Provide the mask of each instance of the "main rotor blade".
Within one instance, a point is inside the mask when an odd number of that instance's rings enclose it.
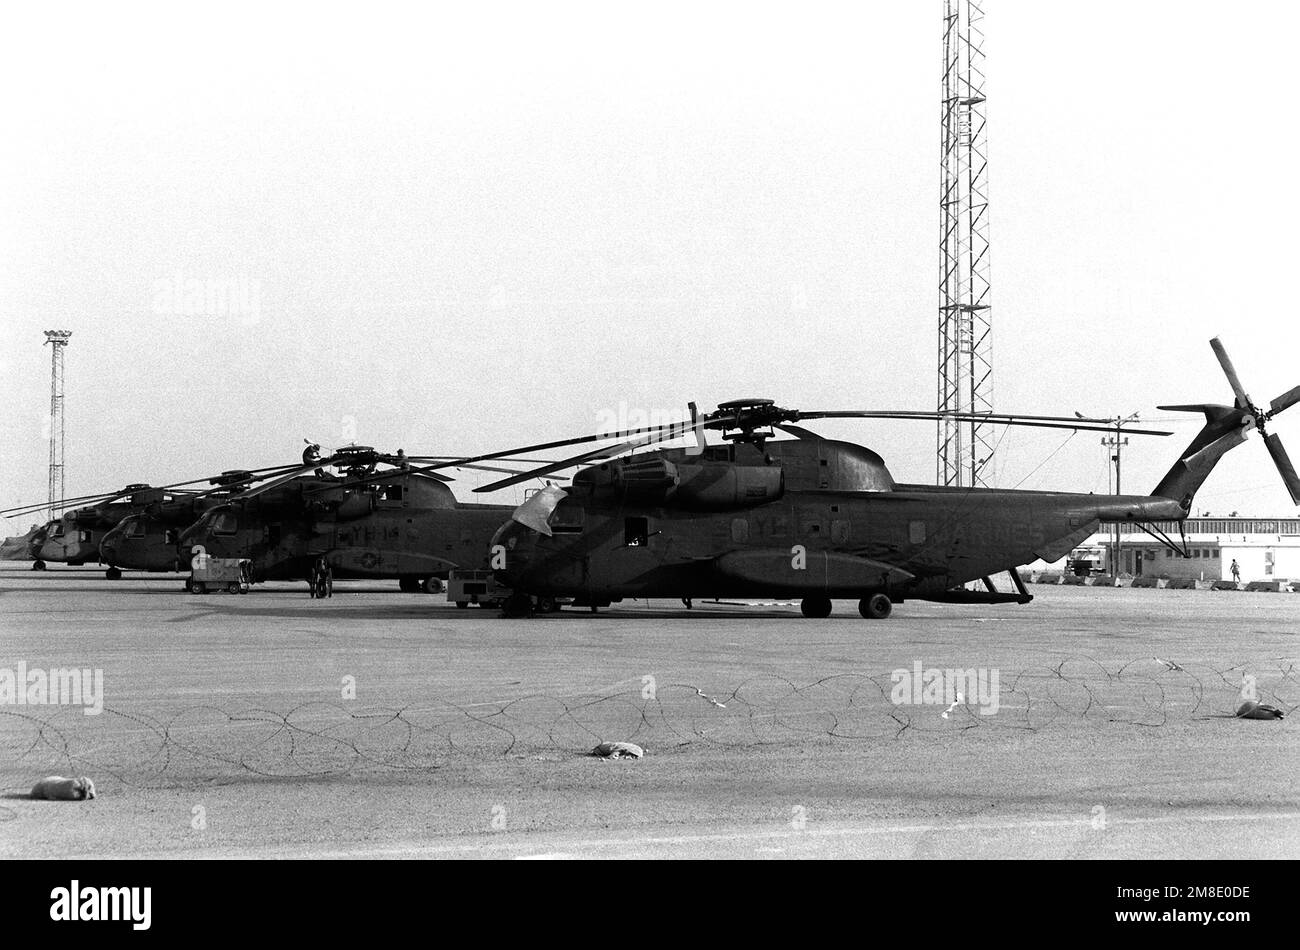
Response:
[[[1266,446],[1292,498],[1293,504],[1300,506],[1300,478],[1289,458],[1277,434],[1273,433],[1266,436],[1265,441]]]
[[[1068,417],[1038,416],[1023,414],[967,413],[943,413],[932,411],[889,411],[845,410],[841,411],[825,411],[797,412],[798,419],[869,418],[916,420],[941,420],[948,419],[960,422],[972,422],[1002,425],[1113,432],[1117,423],[1106,424],[1101,420],[1084,420]],[[1172,431],[1131,428],[1126,424],[1121,427],[1125,434],[1163,436],[1171,435]]]
[[[127,490],[121,489],[64,499],[52,506],[47,502],[32,504],[10,509],[0,510],[0,516],[11,516],[11,513],[27,513],[52,508],[62,511],[74,506],[93,507],[148,490],[166,490],[210,482],[213,476],[206,476],[165,485]],[[272,473],[286,470],[294,466],[274,466],[265,468],[249,470],[250,474],[263,473]],[[215,489],[195,493],[195,497],[221,490],[228,486],[221,486]]]
[[[671,440],[694,431],[708,424],[703,419],[688,423],[679,423],[665,431],[653,432],[614,446],[605,446],[568,458],[474,489],[476,493],[491,492],[558,471],[575,466],[594,459],[612,457],[632,449]]]
[[[1232,363],[1219,339],[1216,337],[1210,340],[1210,344],[1236,396],[1239,408],[1247,408],[1250,404],[1250,400],[1243,387]]]
[[[453,462],[458,461],[463,457],[459,456],[406,456],[407,461],[416,462]],[[522,464],[547,464],[554,460],[551,459],[539,458],[523,458],[511,457],[510,461]],[[457,466],[460,467],[471,467],[469,466]]]
[[[677,423],[604,433],[593,434],[574,438],[543,443],[453,460],[429,467],[426,471],[434,468],[463,467],[470,463],[495,460],[513,460],[514,457],[526,452],[545,451],[549,449],[608,440],[634,435],[645,434],[649,436],[658,436],[653,441],[665,441],[694,430],[704,422],[697,423]],[[671,435],[664,435],[675,430],[680,430]]]
[[[799,439],[813,441],[823,440],[823,438],[815,433],[802,427],[786,423],[777,423],[774,427],[794,436]]]
[[[1283,410],[1300,401],[1300,385],[1296,387],[1272,400],[1270,404],[1270,410],[1269,415],[1274,416],[1283,411]]]
[[[297,478],[333,464],[333,458],[325,458],[307,465],[301,466],[276,477],[247,492],[243,492],[230,500],[234,501],[243,501],[258,496],[292,481]]]

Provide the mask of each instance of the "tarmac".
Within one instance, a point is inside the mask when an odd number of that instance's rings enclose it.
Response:
[[[398,593],[394,582],[339,582],[332,599],[310,600],[304,584],[259,585],[249,594],[188,595],[179,576],[134,576],[113,583],[92,567],[32,572],[17,563],[0,565],[0,857],[752,858],[1300,858],[1300,594],[1036,585],[1032,604],[983,607],[903,602],[886,621],[862,620],[853,602],[838,602],[830,619],[804,619],[796,606],[645,601],[510,621],[484,609],[457,610],[440,595]],[[71,697],[3,689],[5,675],[74,668],[102,672],[102,688]],[[89,776],[99,794],[85,802],[32,801],[30,786],[50,774]],[[1234,711],[1251,694],[1288,714],[1281,722],[1240,719]],[[600,741],[636,742],[644,758],[607,760],[588,754]],[[970,672],[950,690],[932,682],[931,670]]]

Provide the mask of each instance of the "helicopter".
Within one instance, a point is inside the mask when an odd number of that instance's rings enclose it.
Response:
[[[491,491],[598,457],[604,459],[578,470],[567,489],[549,485],[524,502],[492,538],[491,563],[499,582],[515,591],[506,605],[507,615],[527,615],[534,597],[573,596],[594,609],[626,597],[710,598],[733,597],[799,598],[804,617],[829,617],[833,598],[857,599],[862,618],[882,619],[907,598],[959,604],[1029,603],[1032,599],[1016,569],[1038,557],[1049,562],[1063,557],[1103,521],[1133,523],[1185,557],[1191,553],[1159,526],[1187,519],[1194,495],[1220,458],[1258,428],[1294,502],[1300,506],[1300,480],[1276,434],[1265,433],[1266,422],[1300,400],[1300,385],[1260,408],[1247,396],[1219,339],[1211,345],[1236,396],[1232,406],[1203,404],[1159,407],[1204,414],[1205,424],[1149,495],[1111,495],[898,484],[879,455],[861,445],[819,437],[796,422],[837,418],[957,419],[1012,425],[1109,430],[1101,419],[983,413],[896,412],[864,410],[802,411],[781,408],[768,399],[740,399],[720,404],[716,412],[700,415],[692,403],[690,422],[547,443],[546,448],[631,435],[635,437],[601,453],[589,452],[475,489]],[[697,445],[613,456],[694,434]],[[998,590],[991,576],[1007,573],[1015,590]],[[707,445],[705,431],[721,431],[723,445]],[[1170,435],[1160,430],[1129,429],[1133,434]],[[774,429],[795,437],[777,440]]]
[[[378,452],[372,447],[355,445],[336,450],[329,458],[309,460],[306,465],[211,507],[178,537],[181,555],[250,558],[253,581],[308,578],[315,597],[321,582],[330,585],[334,576],[352,578],[397,578],[402,592],[438,592],[452,569],[485,567],[489,539],[513,506],[459,503],[445,483],[452,480],[436,470],[453,466],[517,475],[518,469],[458,463],[454,457],[391,455]],[[329,467],[342,469],[342,476],[325,471]],[[133,529],[129,523],[123,525],[123,534]],[[436,463],[417,468],[415,462]]]
[[[32,533],[26,543],[26,556],[33,560],[32,570],[45,570],[48,562],[79,566],[92,562],[107,564],[106,577],[111,580],[121,579],[123,566],[105,554],[101,545],[124,520],[144,513],[161,511],[178,512],[189,510],[210,492],[190,491],[183,488],[205,481],[219,485],[218,491],[230,489],[257,478],[270,477],[294,466],[279,466],[249,471],[226,472],[214,479],[200,478],[154,488],[146,483],[133,483],[115,491],[66,499],[61,505],[66,511],[59,517],[49,521]],[[21,514],[47,508],[45,503],[0,511],[0,515]],[[172,566],[148,567],[141,565],[140,569],[173,570]],[[151,559],[171,564],[176,558],[166,559],[160,555]],[[185,521],[186,526],[195,520],[196,515]]]
[[[169,496],[145,495],[140,504],[102,537],[99,544],[101,562],[120,573],[122,569],[149,572],[182,572],[190,566],[190,558],[182,553],[179,542],[181,533],[196,522],[206,511],[226,503],[256,481],[256,474],[246,470],[229,470],[208,480],[216,489]]]

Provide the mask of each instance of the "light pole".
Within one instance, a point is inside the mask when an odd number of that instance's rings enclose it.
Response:
[[[1123,426],[1139,420],[1139,414],[1135,412],[1126,417],[1116,416],[1113,421],[1115,435],[1101,438],[1101,445],[1114,449],[1109,460],[1114,463],[1115,475],[1115,495],[1121,494],[1121,476],[1122,448],[1128,444],[1128,437],[1122,435]],[[1112,543],[1110,573],[1113,586],[1119,586],[1119,577],[1121,546],[1120,522],[1116,521],[1112,526]]]

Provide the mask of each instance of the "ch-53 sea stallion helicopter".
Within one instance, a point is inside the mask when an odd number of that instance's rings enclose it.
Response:
[[[390,455],[366,446],[348,446],[323,459],[304,456],[305,465],[211,507],[179,536],[178,548],[185,556],[250,558],[253,580],[309,578],[314,596],[319,594],[319,585],[331,586],[333,577],[397,579],[402,590],[436,592],[452,570],[486,568],[488,543],[513,506],[460,503],[445,483],[454,480],[436,470],[453,467],[517,474],[518,469],[459,462],[453,457]],[[129,519],[121,528],[124,536],[133,529]],[[331,467],[341,470],[339,476],[325,471]],[[414,468],[411,463],[436,463]]]
[[[1300,385],[1272,401],[1267,411],[1251,403],[1217,337],[1211,344],[1236,395],[1234,405],[1169,405],[1161,409],[1204,413],[1205,424],[1149,496],[898,485],[877,453],[858,445],[818,437],[795,422],[834,418],[948,418],[930,412],[800,411],[781,408],[764,399],[734,400],[715,411],[684,423],[614,434],[636,437],[609,450],[590,452],[481,487],[488,492],[595,458],[607,459],[577,471],[569,488],[546,487],[519,506],[492,539],[492,564],[500,581],[514,591],[506,613],[527,614],[531,597],[573,596],[594,607],[627,597],[697,598],[742,597],[801,598],[805,617],[828,617],[832,598],[857,598],[863,618],[884,618],[906,598],[952,603],[1028,603],[1031,599],[1015,569],[1037,558],[1056,561],[1105,521],[1132,522],[1187,557],[1186,549],[1160,526],[1181,528],[1195,493],[1220,458],[1258,427],[1294,502],[1300,506],[1300,480],[1276,435],[1263,433],[1266,421],[1300,400]],[[998,414],[958,415],[958,419],[1075,429],[1110,429],[1103,420]],[[614,455],[691,434],[699,441],[691,449],[662,449],[609,460]],[[611,436],[584,437],[517,449],[517,453],[605,439]],[[997,591],[991,576],[1008,572],[1016,590]],[[704,430],[722,431],[725,445],[706,446]],[[773,428],[796,437],[775,441]],[[985,589],[966,589],[981,580]]]
[[[270,476],[287,470],[293,466],[280,466],[267,469],[226,473],[218,479],[202,478],[156,487],[145,484],[131,484],[120,490],[66,499],[61,505],[65,510],[61,516],[44,524],[27,542],[26,556],[33,560],[32,570],[45,570],[47,562],[79,566],[93,562],[107,565],[106,576],[111,580],[120,579],[122,566],[105,554],[103,543],[126,518],[158,511],[174,512],[194,511],[201,499],[211,493],[183,488],[200,482],[238,484],[239,480]],[[163,557],[152,557],[150,566],[140,565],[138,569],[157,570],[175,570],[175,541],[173,537],[170,558],[165,559],[166,566],[152,566],[152,561],[164,561]],[[47,509],[49,505],[44,503],[0,511],[0,515],[12,516]],[[186,526],[198,518],[195,514],[185,521]]]

